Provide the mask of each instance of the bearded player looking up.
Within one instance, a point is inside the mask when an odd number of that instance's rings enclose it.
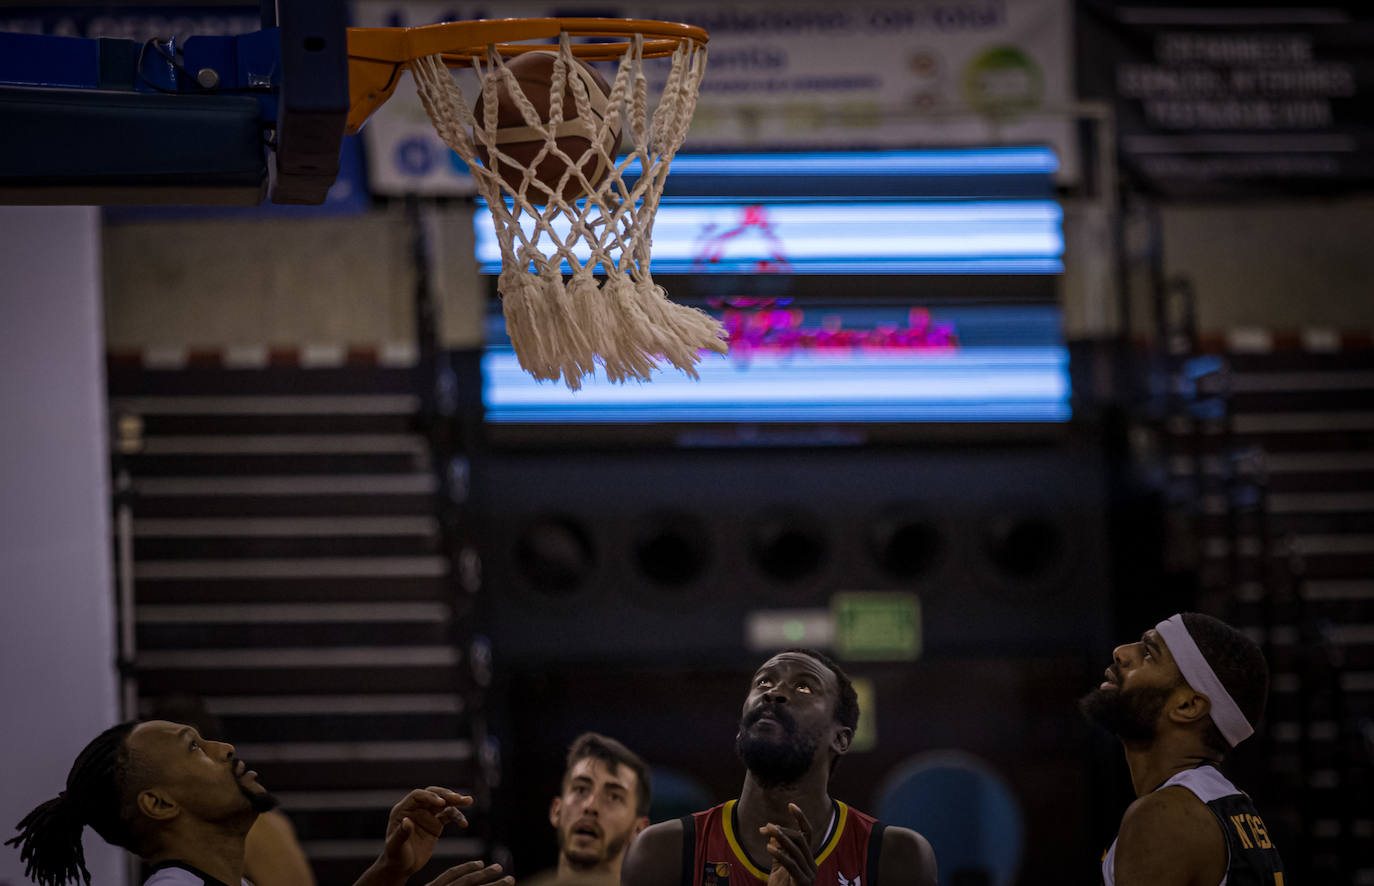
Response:
[[[59,886],[80,881],[91,886],[82,845],[83,829],[88,826],[107,842],[132,852],[154,867],[146,886],[225,886],[242,884],[246,836],[259,814],[278,805],[228,743],[205,740],[192,726],[161,720],[121,723],[102,732],[77,755],[61,794],[39,805],[17,825],[21,834],[5,842],[19,848],[27,877],[42,886]],[[467,824],[459,808],[471,805],[472,799],[441,787],[412,791],[391,810],[382,853],[354,886],[400,886],[429,861],[441,833],[448,824]],[[473,861],[448,870],[428,886],[512,886],[499,867]]]
[[[770,886],[824,886],[860,882],[866,886],[935,886],[937,865],[928,841],[912,830],[884,825],[830,797],[827,786],[837,761],[848,751],[859,716],[857,697],[846,673],[829,658],[814,650],[794,649],[774,655],[755,672],[746,696],[735,747],[747,770],[740,797],[706,811],[649,827],[633,841],[622,869],[622,886],[707,886],[728,881],[731,886],[766,883]]]
[[[1241,632],[1210,616],[1185,612],[1161,622],[1135,642],[1116,647],[1102,685],[1079,701],[1084,716],[1116,735],[1123,744],[1137,799],[1126,809],[1117,838],[1102,859],[1102,877],[1108,886],[1283,886],[1283,864],[1252,802],[1216,769],[1232,748],[1252,734],[1265,709],[1269,671],[1259,647]]]
[[[590,731],[579,736],[569,748],[559,796],[552,800],[548,815],[557,835],[559,855],[557,868],[520,881],[521,886],[547,886],[554,883],[599,884],[618,884],[627,846],[648,824],[651,787],[650,770],[642,759],[617,740]]]

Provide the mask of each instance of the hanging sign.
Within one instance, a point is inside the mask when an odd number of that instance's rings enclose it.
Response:
[[[706,152],[917,147],[939,145],[1048,144],[1059,154],[1061,182],[1074,181],[1079,173],[1072,125],[1063,110],[1072,101],[1072,21],[1070,0],[878,0],[840,5],[827,0],[636,0],[590,3],[511,0],[498,4],[356,0],[353,22],[368,26],[414,26],[446,20],[491,17],[595,16],[679,21],[707,28],[709,63],[685,151]],[[466,170],[439,140],[407,81],[366,126],[373,189],[381,193],[472,193]],[[659,95],[668,69],[666,59],[647,63],[650,96]],[[475,101],[475,79],[459,74],[460,88]]]
[[[1090,0],[1081,10],[1081,79],[1085,90],[1115,103],[1123,173],[1131,186],[1166,197],[1185,199],[1247,198],[1342,192],[1374,185],[1374,11],[1366,5],[1249,4],[1204,6],[1121,0]]]

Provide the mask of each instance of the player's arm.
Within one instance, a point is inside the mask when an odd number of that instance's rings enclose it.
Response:
[[[888,826],[884,831],[880,853],[879,870],[879,886],[937,886],[937,868],[935,854],[928,841],[916,831],[900,827]]]
[[[680,884],[682,877],[682,858],[684,834],[681,820],[675,819],[650,826],[631,841],[621,868],[620,886],[690,886],[690,884]]]
[[[1114,875],[1117,886],[1214,886],[1225,873],[1227,854],[1224,838],[1214,816],[1194,795],[1182,788],[1171,787],[1148,794],[1132,803],[1123,817],[1117,841]]]

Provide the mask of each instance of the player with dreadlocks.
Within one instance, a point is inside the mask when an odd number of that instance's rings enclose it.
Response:
[[[83,829],[88,825],[107,842],[130,851],[151,864],[154,872],[144,886],[226,886],[243,883],[245,837],[258,815],[278,805],[228,744],[203,739],[193,727],[162,720],[121,723],[102,732],[79,753],[67,778],[65,791],[35,808],[18,824],[19,834],[6,843],[18,847],[28,877],[40,886],[60,886],[79,881],[92,883],[81,842]],[[448,823],[467,824],[459,808],[471,805],[471,798],[437,786],[411,792],[391,810],[383,851],[355,886],[400,886],[429,861],[441,832]],[[429,886],[483,886],[513,883],[497,866],[471,861],[445,872]]]

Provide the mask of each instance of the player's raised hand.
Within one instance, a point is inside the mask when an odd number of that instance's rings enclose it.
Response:
[[[413,790],[392,808],[387,825],[386,841],[383,854],[391,867],[404,871],[407,877],[416,872],[430,860],[439,837],[446,826],[452,823],[464,828],[468,822],[460,810],[473,804],[472,798],[442,787],[431,786],[425,789]]]
[[[390,886],[403,883],[430,860],[439,837],[446,826],[452,824],[466,827],[467,821],[460,809],[473,805],[473,798],[442,787],[432,786],[425,789],[414,789],[391,809],[382,853],[355,886]]]
[[[499,864],[490,864],[478,860],[451,867],[426,886],[513,886],[514,878],[508,875],[503,876],[503,870]]]
[[[771,822],[759,830],[769,838],[767,849],[773,860],[766,886],[813,886],[818,871],[811,850],[813,833],[811,825],[797,804],[788,804],[793,821],[793,827],[785,827]]]

